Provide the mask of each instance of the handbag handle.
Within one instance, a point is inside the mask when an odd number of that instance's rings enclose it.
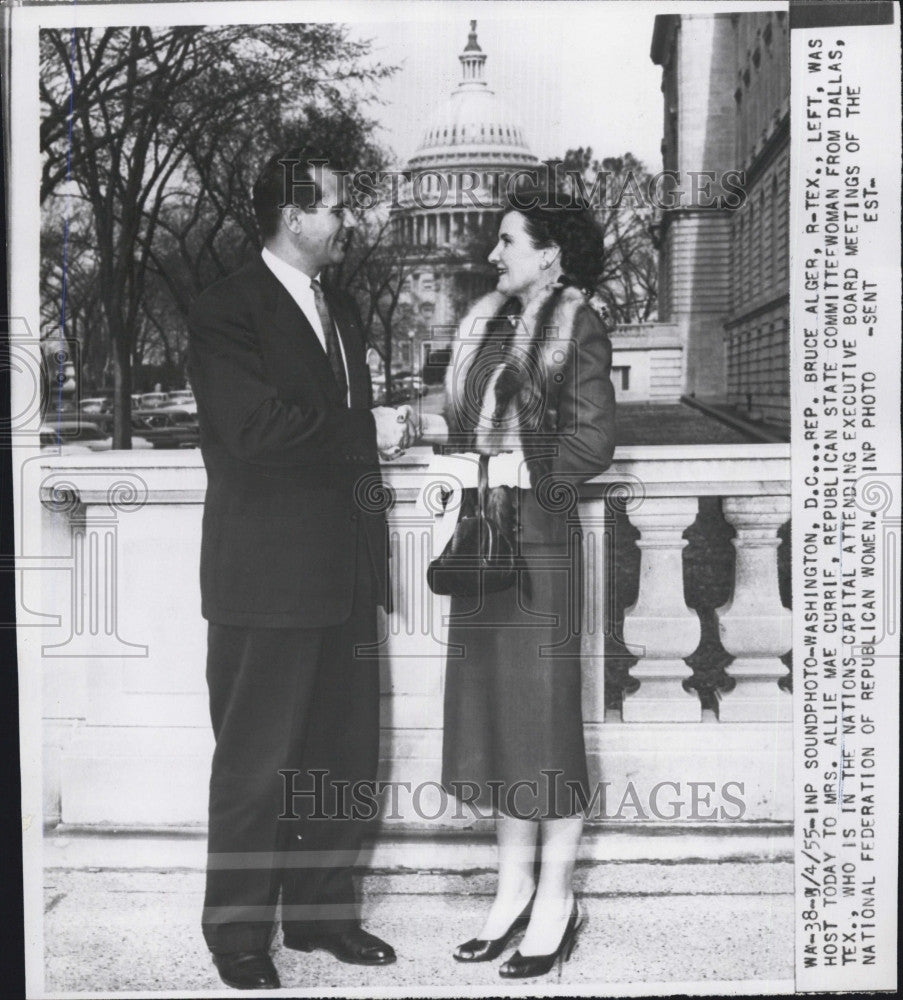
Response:
[[[488,473],[489,455],[485,454],[480,454],[479,458],[478,475],[478,506],[480,518],[485,517],[486,509],[488,505]]]

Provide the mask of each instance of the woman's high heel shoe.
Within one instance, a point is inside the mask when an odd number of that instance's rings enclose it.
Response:
[[[574,905],[558,947],[554,952],[543,955],[522,955],[519,950],[514,952],[510,959],[499,968],[499,975],[504,978],[515,979],[535,977],[546,975],[558,960],[560,970],[561,964],[569,959],[574,947],[577,935],[584,922],[583,918],[579,911],[575,900]]]
[[[484,962],[493,960],[500,955],[514,935],[528,925],[535,896],[535,892],[520,915],[515,919],[502,936],[495,939],[485,939],[473,938],[459,945],[453,954],[454,959],[460,962]]]

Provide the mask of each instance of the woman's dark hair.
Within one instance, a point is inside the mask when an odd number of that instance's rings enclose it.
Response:
[[[515,211],[523,217],[526,231],[535,248],[544,248],[554,244],[560,248],[564,282],[587,291],[593,290],[603,271],[605,251],[603,234],[590,208],[573,192],[547,185],[518,187],[509,194],[503,206],[504,212]]]

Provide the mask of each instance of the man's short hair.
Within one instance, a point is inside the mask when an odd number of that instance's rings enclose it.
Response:
[[[266,163],[254,183],[252,194],[253,209],[263,242],[276,235],[282,208],[288,203],[306,211],[314,209],[322,197],[322,190],[317,180],[320,173],[328,164],[324,158],[312,156],[305,150],[295,148],[275,154]]]

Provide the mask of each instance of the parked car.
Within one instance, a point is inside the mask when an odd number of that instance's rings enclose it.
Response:
[[[166,411],[181,410],[193,414],[197,414],[197,405],[193,395],[190,400],[175,402],[169,402],[159,409]]]
[[[165,392],[152,392],[139,395],[139,404],[141,409],[148,409],[157,408],[168,404],[170,400],[170,394]]]
[[[93,397],[84,399],[79,402],[79,408],[82,413],[98,414],[107,412],[112,409],[112,400],[107,397]]]
[[[374,391],[374,405],[387,406],[398,406],[405,403],[410,403],[412,400],[417,398],[417,394],[412,393],[410,387],[398,384],[393,382],[393,387],[391,393],[387,393],[384,388],[378,391]]]
[[[159,407],[148,410],[137,410],[132,415],[132,431],[149,442],[155,448],[197,447],[199,443],[199,430],[196,415],[182,408],[163,408]]]
[[[52,397],[49,402],[46,418],[48,422],[55,422],[58,417],[71,420],[78,420],[80,413],[79,408],[73,399],[59,399]]]
[[[173,404],[178,403],[194,403],[195,399],[194,392],[190,389],[183,390],[176,390],[168,392],[169,402]]]
[[[104,441],[108,436],[97,424],[84,418],[74,419],[61,419],[49,419],[42,424],[39,429],[39,440],[42,447],[55,446],[75,441],[83,442]]]
[[[403,370],[393,373],[391,394],[386,393],[384,376],[380,375],[372,378],[373,393],[375,405],[395,406],[417,399],[426,393],[427,389],[422,378],[413,374],[408,370]]]
[[[94,425],[87,425],[81,421],[69,421],[61,424],[61,432],[58,436],[57,426],[45,423],[40,427],[40,442],[42,447],[60,447],[61,454],[88,454],[112,450],[112,436]],[[137,433],[132,439],[132,450],[149,449],[153,446]]]

